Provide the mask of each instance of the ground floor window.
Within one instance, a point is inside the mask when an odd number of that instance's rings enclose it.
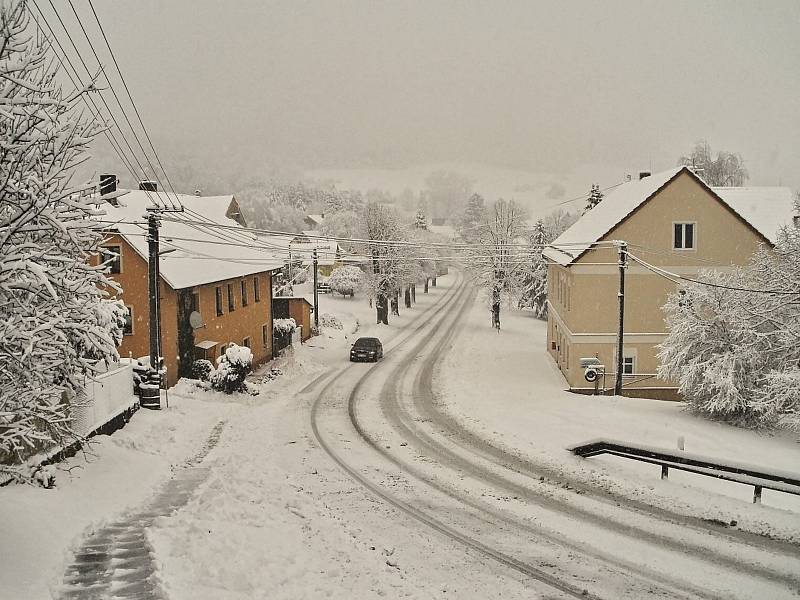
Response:
[[[249,348],[251,347],[251,338],[249,337],[247,337],[243,339],[242,346]]]
[[[266,324],[262,325],[262,341],[265,347],[269,346],[270,338],[270,329],[269,324]]]
[[[635,358],[631,356],[623,357],[623,374],[628,375],[633,375],[635,372]]]

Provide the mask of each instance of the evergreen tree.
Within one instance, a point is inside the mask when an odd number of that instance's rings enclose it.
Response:
[[[458,231],[462,238],[468,242],[476,242],[480,237],[480,228],[486,216],[486,211],[484,199],[479,194],[475,193],[469,198],[464,212],[459,222]]]
[[[428,226],[427,219],[423,204],[421,201],[415,216],[414,226],[416,229],[427,230]]]
[[[102,237],[99,224],[90,217],[99,214],[87,193],[92,184],[74,185],[71,180],[73,169],[87,158],[85,150],[98,130],[98,124],[84,119],[77,106],[86,89],[64,94],[57,83],[56,69],[39,34],[33,28],[24,1],[0,4],[0,138],[4,142],[0,160],[0,365],[0,468],[20,479],[26,476],[19,463],[35,451],[76,439],[70,424],[71,406],[82,393],[83,376],[97,371],[100,362],[117,358],[116,344],[120,341],[125,311],[121,303],[107,299],[116,287],[105,275],[106,267],[90,265],[90,257],[97,254]]]
[[[600,189],[598,184],[592,184],[590,193],[585,207],[582,214],[586,214],[588,212],[600,203],[604,197],[603,193]]]

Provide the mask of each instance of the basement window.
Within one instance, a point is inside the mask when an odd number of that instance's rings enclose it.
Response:
[[[688,250],[695,249],[695,223],[674,223],[674,232],[673,249]]]

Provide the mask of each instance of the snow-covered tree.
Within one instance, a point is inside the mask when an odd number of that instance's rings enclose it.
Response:
[[[364,273],[358,267],[352,266],[343,266],[333,270],[328,280],[328,283],[334,292],[344,295],[354,296],[355,292],[360,290],[364,280]]]
[[[476,193],[471,195],[467,202],[464,212],[458,223],[458,232],[465,242],[476,242],[480,237],[480,227],[484,222],[486,214],[485,200],[478,194]]]
[[[598,184],[592,184],[589,196],[588,195],[587,203],[583,210],[582,214],[586,214],[588,212],[600,203],[604,197],[603,193],[600,189]]]
[[[794,428],[800,427],[800,293],[800,228],[787,228],[782,233],[775,249],[763,248],[758,251],[749,265],[730,274],[704,273],[703,280],[725,287],[690,284],[683,291],[672,296],[665,307],[669,334],[661,346],[659,376],[676,380],[690,407],[704,415],[748,426],[769,426],[783,422]]]
[[[415,229],[427,230],[428,228],[427,218],[423,207],[421,205],[417,211],[415,216],[414,225]]]
[[[677,164],[691,167],[709,186],[742,186],[748,180],[749,176],[744,164],[744,160],[740,154],[723,151],[719,151],[714,159],[710,144],[705,140],[699,140],[695,145],[691,153],[687,156],[682,156]]]
[[[365,279],[365,287],[369,295],[375,302],[377,323],[388,324],[389,308],[390,299],[396,299],[401,284],[400,271],[411,249],[407,245],[391,243],[408,240],[409,236],[394,209],[378,202],[368,202],[361,216],[359,238],[371,241],[363,244],[359,250],[371,258],[371,268]]]
[[[109,298],[117,288],[105,275],[106,265],[91,265],[91,257],[97,255],[102,238],[101,225],[91,218],[97,211],[87,193],[92,184],[73,184],[70,173],[87,158],[85,151],[100,127],[80,113],[79,102],[86,89],[64,93],[57,82],[57,70],[40,33],[35,31],[23,1],[0,4],[0,171],[0,366],[0,468],[22,476],[15,466],[37,449],[74,440],[70,418],[72,405],[81,393],[84,376],[91,376],[103,361],[117,359],[116,346],[121,339],[125,308]]]
[[[500,199],[493,206],[478,228],[479,236],[476,245],[466,253],[466,268],[478,286],[486,290],[490,305],[499,316],[500,307],[503,299],[518,300],[525,273],[532,259],[525,247],[524,228],[526,215],[524,209],[513,200],[507,201]]]
[[[250,348],[230,343],[224,354],[217,359],[217,368],[209,374],[209,381],[214,389],[227,393],[240,392],[246,391],[246,377],[252,370],[253,355]]]
[[[547,319],[547,264],[542,254],[544,246],[552,241],[543,221],[539,219],[529,237],[529,245],[530,261],[522,275],[520,297],[518,302],[520,308],[530,308],[538,318]]]

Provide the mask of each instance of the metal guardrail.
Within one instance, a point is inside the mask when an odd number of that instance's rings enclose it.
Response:
[[[603,454],[608,454],[661,466],[661,479],[667,479],[670,468],[754,486],[753,503],[760,503],[762,492],[764,488],[800,496],[800,475],[776,470],[768,470],[757,466],[729,461],[723,461],[713,458],[681,451],[677,452],[638,444],[599,439],[572,446],[567,449],[577,455],[586,458]]]

